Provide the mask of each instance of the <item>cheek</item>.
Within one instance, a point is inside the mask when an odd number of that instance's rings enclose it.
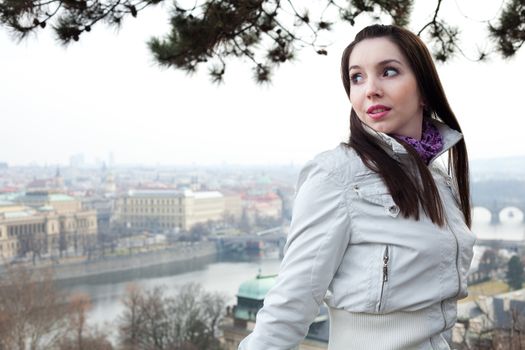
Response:
[[[355,88],[350,91],[350,96],[349,96],[351,104],[355,107],[358,108],[362,102],[362,100],[360,97],[358,89]]]
[[[399,86],[392,90],[396,92],[394,98],[402,105],[406,107],[411,109],[415,106],[420,106],[420,95],[417,86],[409,82],[405,82],[397,85]]]

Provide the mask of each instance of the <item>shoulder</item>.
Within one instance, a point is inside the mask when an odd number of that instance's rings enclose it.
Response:
[[[352,177],[353,171],[358,165],[360,159],[353,149],[342,143],[336,147],[318,154],[305,164],[300,173],[298,181],[298,186],[309,178],[319,176],[323,176],[329,179],[339,185],[345,185],[350,179]]]

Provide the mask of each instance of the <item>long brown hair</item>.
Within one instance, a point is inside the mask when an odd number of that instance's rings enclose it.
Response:
[[[442,203],[435,183],[429,169],[413,148],[401,140],[397,139],[406,149],[412,162],[417,166],[419,177],[405,171],[399,162],[387,154],[379,144],[377,139],[365,130],[360,119],[352,107],[350,118],[350,136],[347,146],[353,148],[361,158],[366,166],[380,175],[404,217],[412,217],[419,220],[419,205],[435,224],[443,226],[445,221]],[[418,36],[403,28],[392,25],[372,25],[361,30],[343,52],[341,64],[341,72],[343,83],[347,96],[350,96],[349,58],[356,44],[364,40],[381,37],[385,37],[395,43],[407,60],[416,78],[419,90],[425,104],[424,117],[438,119],[456,131],[461,132],[460,126],[448,102],[431,56],[425,45]],[[448,151],[448,172],[454,179],[458,188],[460,205],[466,224],[470,227],[471,221],[468,157],[465,143],[463,138]]]

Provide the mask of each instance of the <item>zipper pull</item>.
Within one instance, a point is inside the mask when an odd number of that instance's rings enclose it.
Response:
[[[383,258],[383,282],[387,282],[388,280],[388,262],[389,258],[388,253],[388,249],[387,249]]]

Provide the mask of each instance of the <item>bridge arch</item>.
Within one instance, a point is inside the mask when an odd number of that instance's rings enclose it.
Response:
[[[489,224],[492,222],[492,218],[493,214],[490,210],[484,207],[478,206],[477,206],[472,209],[472,214],[473,222],[479,224]]]
[[[489,208],[482,206],[474,206],[472,212],[473,222],[477,224],[491,224],[495,225],[502,224],[518,224],[525,223],[525,218],[524,209],[516,206],[510,206],[494,208]]]
[[[518,224],[522,223],[524,218],[524,214],[522,210],[519,208],[511,206],[502,209],[499,213],[499,221],[504,224]]]

